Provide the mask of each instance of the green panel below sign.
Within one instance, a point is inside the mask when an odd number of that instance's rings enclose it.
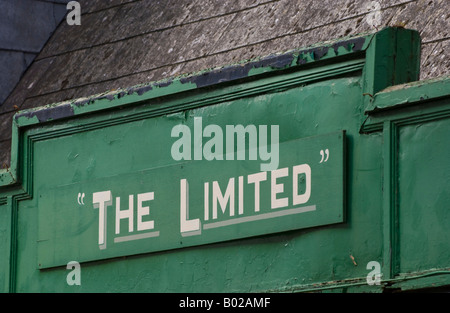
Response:
[[[142,170],[138,172],[112,176],[51,188],[38,189],[38,268],[46,268],[64,265],[73,260],[80,262],[92,261],[121,256],[152,252],[211,243],[343,222],[344,218],[344,199],[345,131],[283,142],[279,144],[279,164],[277,170],[261,171],[262,160],[184,161],[177,164]]]

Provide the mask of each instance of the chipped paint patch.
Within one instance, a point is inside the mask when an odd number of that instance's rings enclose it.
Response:
[[[326,57],[333,57],[354,52],[358,52],[362,50],[364,45],[366,41],[365,36],[357,38],[346,40],[336,42],[327,46],[323,46],[306,49],[299,51],[299,57],[297,61],[298,66],[306,63],[314,61],[318,61]]]
[[[138,86],[129,88],[127,93],[129,94],[127,95],[133,95],[131,94],[136,93],[140,96],[141,96],[145,93],[152,90],[153,89],[152,85],[147,85],[145,86]]]
[[[251,70],[260,68],[281,69],[289,67],[294,59],[294,54],[283,54],[281,55],[274,55],[263,58],[257,61],[253,61],[242,65],[236,65],[228,66],[210,71],[199,75],[183,78],[180,79],[181,83],[193,83],[199,88],[244,78],[248,76]]]
[[[20,113],[15,116],[15,120],[17,121],[21,118],[25,118],[30,119],[37,118],[38,122],[40,123],[69,117],[74,115],[73,107],[70,104],[66,103],[65,104],[54,106],[45,107],[39,110],[31,111],[27,111]]]

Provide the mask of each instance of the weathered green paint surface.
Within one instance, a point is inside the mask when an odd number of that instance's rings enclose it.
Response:
[[[450,121],[447,119],[412,125],[406,125],[400,128],[398,136],[399,154],[398,178],[399,182],[399,242],[399,271],[404,272],[419,270],[424,270],[435,267],[439,268],[448,267],[448,254],[450,250],[450,241],[448,236],[450,220],[448,197],[449,193],[450,169],[450,151],[448,147],[450,131]]]
[[[392,288],[413,289],[450,284],[449,209],[449,145],[450,79],[388,87],[416,80],[418,76],[418,32],[390,27],[378,33],[287,53],[158,83],[135,87],[85,99],[71,101],[17,114],[15,118],[11,169],[0,173],[0,286],[4,292],[224,292],[329,290],[378,292]],[[306,163],[311,165],[311,182],[317,178],[307,205],[317,204],[316,211],[299,214],[331,213],[305,222],[283,217],[263,221],[257,226],[222,228],[208,240],[203,239],[210,230],[202,229],[201,235],[180,236],[180,179],[187,178],[190,192],[202,189],[203,182],[217,180],[224,187],[229,178],[259,172],[260,161],[175,161],[170,154],[175,139],[169,134],[174,125],[186,124],[193,128],[194,117],[201,117],[204,125],[279,125],[280,168]],[[133,241],[127,248],[113,248],[127,242],[114,242],[116,197],[120,197],[121,209],[127,209],[129,196],[154,191],[154,200],[145,202],[160,236]],[[108,212],[107,249],[99,249],[99,212],[93,205],[93,192],[111,191],[112,204]],[[69,286],[65,280],[69,272],[64,265],[71,261],[81,262],[81,286]],[[371,269],[365,268],[370,261],[380,262],[382,276],[381,285],[369,286],[365,280]],[[193,192],[190,196],[189,219],[201,216],[202,193]],[[261,209],[271,212],[269,190],[262,193]],[[292,181],[286,180],[282,197],[293,189]],[[171,220],[173,206],[176,222],[159,227],[158,222]],[[128,229],[128,219],[120,220],[120,231]],[[327,163],[322,161],[321,151],[329,151]],[[162,216],[151,215],[168,204]],[[245,203],[254,207],[251,197]],[[333,159],[337,149],[340,160]]]
[[[81,262],[198,245],[315,226],[338,223],[344,221],[344,133],[340,132],[332,134],[287,141],[280,144],[278,169],[270,172],[261,172],[259,161],[238,160],[190,161],[148,168],[150,156],[171,150],[170,127],[161,127],[165,122],[177,126],[177,120],[166,121],[162,118],[153,120],[148,127],[145,122],[122,125],[115,131],[109,128],[87,133],[90,137],[72,135],[70,139],[64,137],[36,144],[35,154],[39,155],[51,150],[58,151],[36,163],[36,175],[43,178],[34,185],[38,202],[38,267],[43,268],[65,265],[68,258]],[[122,159],[141,155],[142,162],[132,161],[134,169],[125,173],[117,173],[99,178],[93,172],[87,180],[80,177],[84,165],[100,162],[114,168],[122,167]],[[148,137],[148,142],[139,141],[139,145],[131,147],[126,143],[134,141],[142,132],[160,135]],[[72,182],[61,185],[54,183],[60,179],[48,174],[55,166],[60,169],[56,175],[68,178]],[[215,194],[221,197],[227,193],[224,205],[214,198]],[[171,160],[171,156],[163,153],[159,160]],[[107,201],[94,200],[106,192]],[[328,154],[321,162],[320,151],[327,150]],[[154,138],[166,138],[165,142],[152,142]],[[126,132],[130,135],[129,140],[121,136]],[[123,218],[118,217],[117,209],[124,214]],[[280,191],[275,194],[271,193],[277,186]],[[108,138],[103,147],[100,139]],[[148,212],[138,207],[149,207]],[[220,116],[226,122],[226,113]],[[217,186],[221,193],[213,191]],[[147,201],[139,201],[140,196]],[[146,213],[139,217],[139,212]]]

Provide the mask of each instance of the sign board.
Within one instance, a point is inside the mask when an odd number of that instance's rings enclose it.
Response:
[[[206,154],[200,159],[183,160],[171,165],[158,167],[71,184],[38,190],[38,264],[39,269],[63,265],[72,259],[83,262],[205,244],[343,222],[344,218],[344,199],[345,131],[328,134],[282,142],[276,147],[279,154],[277,169],[264,170],[260,160],[250,160],[251,150],[246,148],[246,158],[239,160],[239,151],[230,156],[208,160]]]

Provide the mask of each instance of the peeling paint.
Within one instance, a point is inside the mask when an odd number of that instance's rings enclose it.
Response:
[[[134,92],[135,92],[140,96],[147,92],[148,91],[152,90],[154,88],[150,85],[146,86],[144,86],[142,87],[136,88]]]
[[[114,100],[115,96],[114,94],[108,94],[102,97],[98,98],[98,100],[105,99],[107,99],[111,101]]]
[[[197,76],[193,76],[180,79],[181,83],[193,83],[199,88],[216,84],[235,80],[247,77],[252,69],[269,67],[273,69],[282,69],[287,67],[292,64],[295,56],[291,53],[286,54],[269,56],[256,61],[251,62],[241,65],[233,65],[210,71]]]
[[[16,122],[22,117],[29,119],[36,117],[40,123],[58,119],[69,117],[74,115],[74,111],[72,106],[67,103],[62,105],[47,107],[39,110],[20,113],[15,116]]]
[[[338,42],[332,45],[333,48],[336,54],[338,54],[338,51],[339,47],[343,47],[350,51],[350,50],[354,52],[359,51],[361,51],[365,42],[365,38],[363,37],[359,37],[361,38],[356,38],[348,40]]]
[[[172,84],[173,83],[173,79],[168,79],[170,80],[158,82],[154,84],[156,87],[161,88],[166,87]]]
[[[359,37],[347,40],[339,41],[328,46],[322,46],[303,50],[299,51],[299,57],[297,61],[299,65],[308,63],[308,57],[315,61],[321,60],[325,56],[332,50],[334,52],[333,56],[337,56],[341,53],[339,48],[343,47],[347,53],[350,52],[357,52],[362,50],[365,42],[366,42],[366,37]]]
[[[352,38],[329,42],[316,47],[310,47],[306,49],[297,49],[282,53],[245,61],[237,64],[228,65],[220,68],[211,69],[196,73],[185,74],[180,76],[159,81],[106,92],[88,97],[71,100],[31,110],[18,113],[15,118],[17,122],[21,118],[27,118],[27,124],[32,123],[31,119],[36,118],[39,123],[66,117],[93,110],[91,109],[83,110],[79,111],[78,109],[95,104],[97,101],[106,100],[112,101],[134,95],[141,96],[150,92],[154,92],[145,97],[146,99],[155,98],[178,92],[200,88],[237,80],[276,70],[282,70],[327,58],[331,58],[340,55],[357,52],[366,48],[368,40],[375,34],[367,34]],[[122,100],[121,105],[126,104],[128,100]],[[132,102],[138,101],[134,98]],[[98,107],[99,110],[104,107]]]

